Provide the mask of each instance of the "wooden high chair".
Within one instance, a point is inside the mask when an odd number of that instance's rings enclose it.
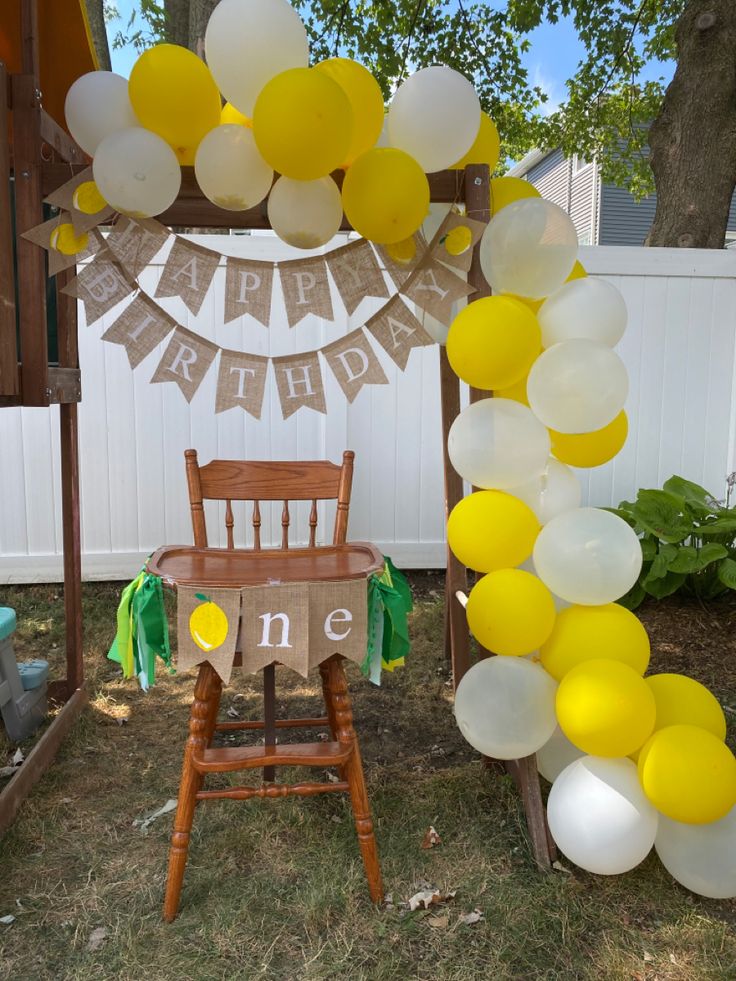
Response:
[[[200,666],[194,694],[171,846],[163,918],[170,923],[177,915],[195,807],[199,800],[220,798],[239,799],[308,796],[330,792],[349,792],[371,900],[378,903],[384,899],[380,868],[358,742],[353,726],[352,712],[341,655],[335,654],[319,666],[327,716],[307,719],[275,719],[275,662],[264,668],[264,721],[216,723],[223,683],[208,661]],[[341,467],[326,461],[303,462],[255,462],[216,460],[200,468],[195,449],[185,450],[186,468],[195,546],[208,547],[203,500],[224,500],[228,550],[234,548],[232,501],[252,501],[253,549],[260,550],[261,502],[283,501],[281,549],[289,549],[290,501],[311,501],[309,547],[316,547],[317,501],[336,500],[337,504],[332,544],[345,544],[353,470],[354,452],[345,451]],[[274,767],[284,765],[339,768],[339,782],[274,783]],[[202,790],[205,775],[211,772],[230,772],[263,767],[264,782],[261,787],[239,787],[220,790]],[[210,748],[215,731],[261,730],[266,745],[219,750]],[[276,730],[322,726],[330,731],[331,741],[300,744],[276,744]]]

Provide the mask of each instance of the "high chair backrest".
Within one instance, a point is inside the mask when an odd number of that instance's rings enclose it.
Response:
[[[318,518],[317,502],[323,500],[337,501],[332,543],[342,545],[346,540],[353,471],[354,451],[344,451],[341,466],[324,460],[307,462],[214,460],[203,466],[198,465],[197,450],[189,449],[184,452],[195,546],[205,548],[208,544],[203,500],[225,500],[225,524],[227,536],[227,548],[234,549],[234,528],[233,501],[252,501],[253,549],[261,549],[261,502],[283,501],[281,522],[282,528],[281,549],[289,548],[290,501],[311,501],[309,520],[309,547],[315,547]]]

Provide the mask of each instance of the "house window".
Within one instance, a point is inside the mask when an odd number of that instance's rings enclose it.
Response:
[[[573,172],[576,173],[591,165],[593,162],[578,154],[573,154]]]

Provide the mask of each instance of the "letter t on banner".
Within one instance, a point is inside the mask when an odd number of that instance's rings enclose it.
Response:
[[[223,349],[220,357],[217,387],[215,412],[218,414],[238,405],[256,419],[260,419],[265,388],[269,358]]]

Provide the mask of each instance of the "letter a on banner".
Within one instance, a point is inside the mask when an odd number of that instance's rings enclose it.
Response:
[[[396,295],[373,317],[366,323],[366,328],[384,349],[401,370],[405,369],[411,350],[416,347],[433,345],[434,341],[400,297]]]
[[[213,278],[220,259],[220,254],[177,237],[167,259],[156,293],[156,297],[179,296],[194,315],[198,314]]]

